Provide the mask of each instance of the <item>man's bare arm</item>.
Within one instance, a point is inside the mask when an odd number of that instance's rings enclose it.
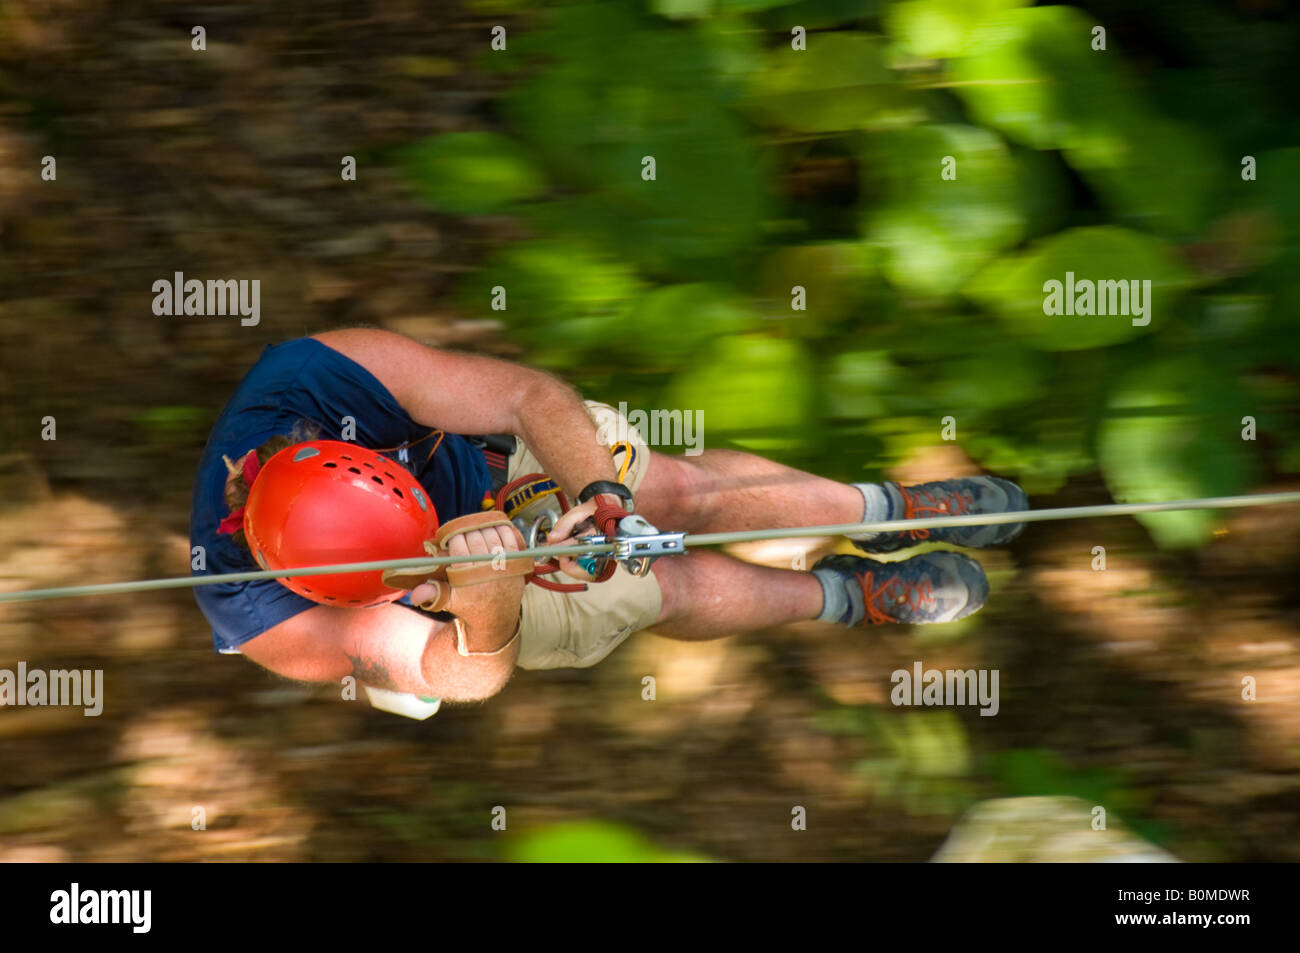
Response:
[[[403,606],[392,605],[367,609],[315,607],[286,620],[241,646],[242,654],[282,676],[306,681],[340,683],[346,675],[374,687],[455,701],[482,700],[498,693],[508,681],[518,654],[518,638],[499,654],[462,656],[457,650],[455,625],[430,618]],[[511,639],[518,616],[517,599],[513,613],[498,606],[465,623],[471,652],[502,645]],[[465,616],[476,616],[473,603],[465,603]]]
[[[594,426],[579,395],[567,384],[544,372],[493,358],[439,351],[395,333],[373,329],[353,329],[321,333],[316,339],[356,361],[377,377],[418,423],[456,433],[513,433],[523,440],[571,498],[593,480],[615,480],[616,474],[607,446],[600,445]]]

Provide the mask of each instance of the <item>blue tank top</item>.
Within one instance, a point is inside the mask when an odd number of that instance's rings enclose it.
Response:
[[[388,451],[384,455],[410,470],[427,492],[441,522],[479,511],[492,483],[481,450],[463,436],[446,434],[430,457],[437,435],[429,427],[416,423],[379,380],[355,361],[309,337],[266,347],[214,424],[199,464],[190,520],[191,547],[202,546],[207,566],[192,575],[258,570],[250,552],[236,544],[230,535],[218,533],[218,523],[229,513],[223,498],[227,474],[222,455],[236,459],[275,436],[286,435],[302,420],[313,422],[321,430],[321,439],[341,440],[345,416],[355,421],[355,444],[380,451],[417,441],[404,451]],[[198,586],[192,591],[211,627],[217,652],[236,652],[238,646],[291,617],[316,605],[273,580]],[[398,601],[410,606],[408,595]]]

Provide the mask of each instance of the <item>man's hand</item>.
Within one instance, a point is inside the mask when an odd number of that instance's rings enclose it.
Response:
[[[547,534],[547,545],[571,545],[574,541],[571,537],[594,534],[598,532],[592,519],[601,497],[597,497],[570,509],[558,518]]]
[[[499,650],[512,639],[519,621],[525,577],[501,572],[500,577],[477,585],[454,588],[448,610],[460,618],[465,630],[465,649],[471,653],[490,653]],[[465,532],[452,537],[447,543],[447,554],[452,556],[483,555],[485,562],[501,558],[505,552],[517,552],[524,548],[522,536],[513,525],[500,525]],[[421,605],[436,594],[435,587],[423,583],[411,591],[412,604]]]
[[[452,537],[447,543],[447,556],[484,555],[485,563],[505,552],[517,552],[524,548],[522,536],[514,526],[501,525],[479,530],[471,530]],[[522,577],[509,578],[503,576],[502,580],[485,583],[480,587],[497,595],[506,594],[513,589],[507,583],[518,582],[517,588],[522,592]],[[422,606],[436,595],[437,589],[434,585],[422,584],[411,590],[411,604]]]
[[[583,582],[594,582],[594,576],[580,567],[577,561],[577,557],[569,556],[555,556],[555,561],[565,575]],[[593,535],[595,531],[589,521],[577,527],[574,535],[557,539],[553,534],[548,536],[546,546],[564,546],[577,545],[580,536]]]
[[[603,502],[623,507],[624,503],[619,497],[607,494],[601,494],[568,510],[556,522],[547,535],[546,546],[561,546],[576,545],[580,537],[599,534],[600,530],[595,525],[593,518],[598,505]],[[562,572],[571,577],[586,582],[594,582],[594,577],[579,566],[575,557],[567,556],[556,556],[556,561]]]
[[[594,525],[592,517],[600,499],[622,506],[623,501],[616,497],[603,495],[569,510],[555,525],[547,538],[546,546],[563,546],[576,545],[581,537],[600,533]],[[621,520],[618,532],[635,534],[658,533],[658,529],[639,516],[630,515]],[[573,578],[588,582],[594,581],[594,576],[582,569],[577,562],[578,557],[556,556],[556,561],[562,571]],[[639,524],[629,529],[622,524],[627,521]]]

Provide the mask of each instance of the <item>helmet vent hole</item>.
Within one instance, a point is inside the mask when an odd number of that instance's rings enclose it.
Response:
[[[400,498],[404,498],[404,496],[400,489],[394,487],[392,492]]]
[[[350,462],[352,461],[352,457],[345,455],[341,455],[341,458]]]
[[[327,462],[322,464],[323,467],[328,468],[337,468],[338,464],[333,462]]]
[[[387,477],[394,480],[397,478],[391,472],[385,471],[384,472],[386,477]]]
[[[382,486],[383,484],[383,479],[377,476],[371,476],[372,481]]]
[[[347,468],[350,472],[360,475],[362,470],[356,467],[351,467]]]
[[[368,462],[363,463],[363,467],[364,466],[371,469],[375,469],[374,465]]]
[[[360,600],[356,599],[347,600],[349,605],[356,605],[360,604]]]

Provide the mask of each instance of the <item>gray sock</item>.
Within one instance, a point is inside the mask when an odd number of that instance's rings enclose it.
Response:
[[[867,483],[853,483],[854,487],[859,490],[864,499],[864,514],[861,522],[872,522],[890,520],[894,511],[894,501],[886,485]],[[850,535],[849,538],[860,541],[869,541],[879,534],[864,533]]]
[[[818,621],[855,625],[862,620],[865,610],[860,587],[848,585],[844,576],[832,569],[825,568],[812,570],[822,587],[824,600],[823,609],[817,617]]]

